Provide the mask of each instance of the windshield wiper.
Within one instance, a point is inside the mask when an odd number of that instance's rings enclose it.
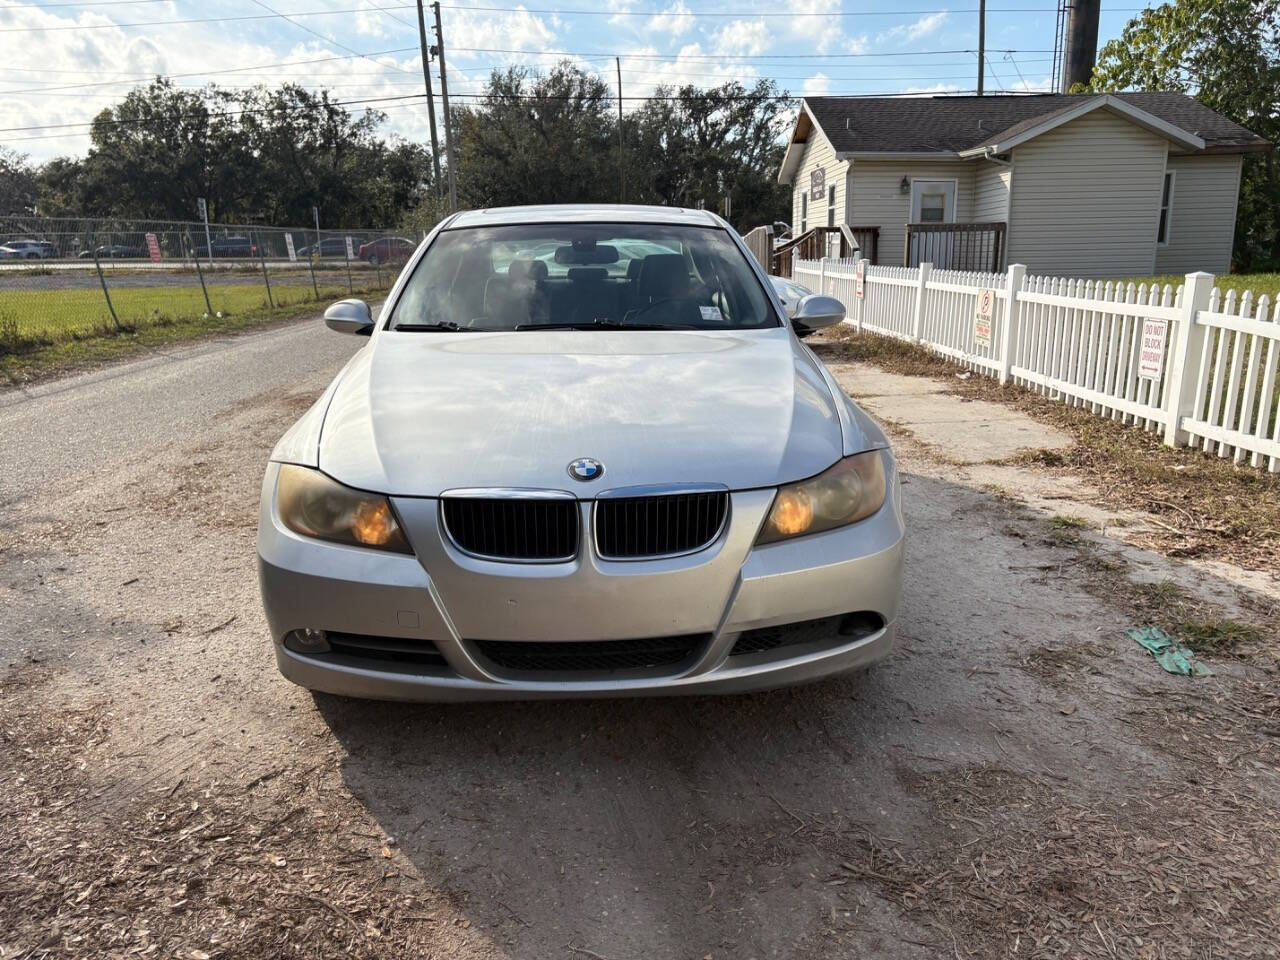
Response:
[[[452,321],[443,321],[430,323],[400,323],[393,327],[393,331],[418,332],[444,331],[451,332],[482,332],[483,328],[469,327],[462,326]]]
[[[514,329],[518,331],[539,330],[572,330],[615,329],[645,331],[668,330],[696,330],[700,328],[687,325],[673,324],[649,324],[627,323],[603,318],[580,323],[528,324],[519,324]]]

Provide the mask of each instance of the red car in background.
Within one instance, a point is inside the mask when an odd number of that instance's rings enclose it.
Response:
[[[375,240],[361,245],[358,255],[359,259],[375,264],[407,260],[416,248],[416,242],[400,237],[390,237]]]

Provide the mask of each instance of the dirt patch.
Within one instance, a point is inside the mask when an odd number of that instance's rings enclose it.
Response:
[[[858,333],[842,326],[811,345],[826,362],[871,362],[892,372],[941,380],[947,392],[963,399],[998,401],[1068,434],[1073,442],[1067,449],[1033,450],[1016,456],[1012,463],[1064,478],[1085,477],[1098,492],[1099,501],[1115,508],[1140,510],[1154,520],[1152,529],[1143,535],[1144,542],[1170,556],[1218,559],[1252,570],[1280,570],[1280,473],[1270,473],[1196,450],[1167,448],[1158,434],[1122,424],[1014,385],[1002,387],[990,377],[970,373],[923,348],[888,337]]]
[[[1273,804],[1214,784],[1138,781],[1118,788],[1112,801],[1085,806],[1065,800],[1060,783],[999,768],[975,767],[957,771],[907,774],[906,789],[924,797],[951,840],[926,853],[858,830],[823,837],[818,843],[840,862],[837,878],[845,876],[873,886],[939,935],[933,947],[955,957],[1007,958],[1012,957],[1270,957],[1280,936],[1280,872],[1270,852],[1279,837]]]
[[[111,736],[112,713],[102,705],[58,713],[15,709],[13,699],[0,699],[0,742],[4,748],[6,826],[0,844],[0,956],[85,955],[156,955],[181,958],[342,957],[385,956],[385,943],[394,941],[401,956],[455,955],[471,922],[458,920],[447,899],[423,887],[396,848],[321,768],[335,766],[330,758],[304,770],[287,764],[242,782],[177,782],[148,786],[107,816],[94,801],[99,794],[92,775],[96,747]]]

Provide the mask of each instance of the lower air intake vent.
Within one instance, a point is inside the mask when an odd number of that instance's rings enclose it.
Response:
[[[579,508],[576,500],[565,499],[473,498],[459,497],[442,499],[442,513],[445,529],[451,540],[465,552],[485,558],[526,562],[552,562],[572,559],[577,553],[579,522]]]
[[[518,672],[536,672],[644,670],[678,665],[692,659],[710,639],[708,634],[604,641],[534,642],[508,641],[475,641],[475,646],[484,657],[502,669]]]
[[[731,650],[730,656],[765,653],[781,648],[810,644],[841,645],[869,637],[884,627],[884,620],[877,614],[870,612],[858,612],[812,620],[755,629],[741,633]]]
[[[718,491],[629,498],[604,499],[597,501],[595,517],[597,548],[599,555],[608,559],[632,560],[693,552],[709,545],[719,534],[727,515],[729,499],[727,492]]]
[[[447,668],[447,663],[432,641],[424,639],[398,638],[328,632],[327,637],[331,652],[320,656],[327,657],[336,656],[353,661],[367,661],[368,666],[375,668],[380,664],[393,664],[423,668],[442,669]]]

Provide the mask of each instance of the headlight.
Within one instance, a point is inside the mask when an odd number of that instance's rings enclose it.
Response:
[[[874,450],[845,458],[818,476],[779,488],[766,521],[757,540],[758,545],[819,532],[850,524],[870,516],[883,506],[886,494],[886,479],[882,451]]]
[[[287,464],[281,466],[276,486],[276,509],[285,525],[300,535],[360,546],[406,553],[412,552],[398,524],[389,502],[385,497],[348,488],[312,469]]]

